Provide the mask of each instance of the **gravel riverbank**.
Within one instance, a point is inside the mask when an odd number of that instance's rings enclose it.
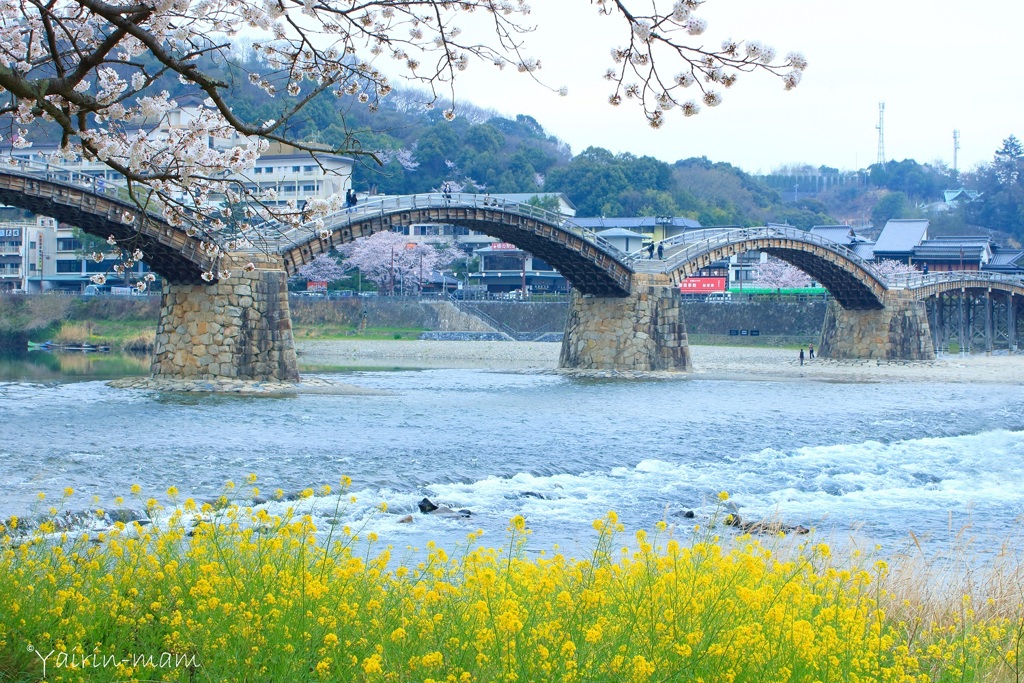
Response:
[[[968,356],[948,355],[934,361],[913,362],[866,360],[837,361],[817,359],[800,364],[796,352],[790,349],[714,346],[692,346],[693,378],[768,379],[874,382],[902,381],[1024,384],[1024,355],[976,354]],[[561,345],[556,343],[461,341],[394,341],[339,340],[297,342],[300,366],[306,372],[351,367],[467,368],[556,371]]]

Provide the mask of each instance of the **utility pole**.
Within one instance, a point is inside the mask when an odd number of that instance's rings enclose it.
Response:
[[[958,129],[954,129],[953,134],[953,161],[952,170],[955,177],[958,173],[958,151],[960,147],[959,139],[960,135]]]
[[[884,139],[884,115],[885,103],[880,101],[879,106],[879,118],[876,127],[878,134],[877,164],[884,166],[885,162]]]

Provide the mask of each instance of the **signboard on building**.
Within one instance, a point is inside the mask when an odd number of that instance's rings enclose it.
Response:
[[[496,242],[489,245],[492,250],[519,250],[514,244],[503,242]]]
[[[328,281],[319,281],[307,280],[307,291],[316,292],[320,292],[325,293],[328,288]]]
[[[681,294],[724,292],[726,291],[726,277],[690,277],[685,279],[680,283],[679,287]]]
[[[21,238],[21,228],[0,228],[0,238]]]

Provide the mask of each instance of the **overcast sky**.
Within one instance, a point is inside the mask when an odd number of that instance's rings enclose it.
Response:
[[[656,157],[668,162],[694,156],[729,162],[751,173],[768,172],[782,164],[808,163],[850,170],[866,167],[877,160],[879,103],[885,101],[884,142],[886,159],[953,162],[953,130],[960,130],[959,169],[963,171],[990,160],[1003,139],[1011,134],[1024,138],[1024,90],[1019,55],[1024,4],[1011,0],[977,0],[967,3],[944,0],[708,0],[699,14],[709,22],[706,34],[693,40],[717,49],[724,38],[758,40],[775,48],[779,55],[800,50],[810,62],[799,88],[786,93],[779,80],[766,73],[742,74],[721,105],[686,120],[674,109],[661,130],[650,129],[638,108],[608,106],[609,84],[601,77],[610,64],[609,49],[616,44],[617,22],[599,15],[588,0],[536,0],[530,20],[538,29],[528,40],[534,55],[542,59],[541,78],[554,87],[569,86],[569,97],[562,98],[537,87],[521,75],[474,64],[457,93],[477,105],[509,115],[531,114],[551,134],[570,144],[575,155],[589,146]]]

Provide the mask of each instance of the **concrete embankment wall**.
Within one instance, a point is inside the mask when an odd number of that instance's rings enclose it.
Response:
[[[476,317],[462,312],[449,301],[408,299],[384,297],[354,297],[345,299],[332,300],[291,298],[292,325],[315,325],[319,324],[360,326],[364,320],[367,327],[414,328],[443,331],[492,331],[492,328]]]
[[[366,326],[373,327],[417,328],[438,331],[488,332],[494,329],[481,319],[463,312],[450,302],[442,300],[393,299],[389,297],[358,297],[336,300],[290,298],[293,325],[342,325],[358,327],[366,313]],[[760,335],[794,341],[816,339],[822,328],[826,307],[824,302],[766,302],[723,303],[683,302],[683,312],[687,332],[692,342],[707,338],[728,337],[730,330],[758,330]],[[37,329],[61,320],[152,319],[155,326],[160,297],[96,297],[91,300],[51,295],[37,296],[0,296],[0,331],[20,340],[25,327]],[[567,317],[568,302],[531,302],[469,301],[466,308],[474,307],[515,331],[526,333],[563,332]]]
[[[761,336],[793,338],[810,338],[816,340],[821,331],[827,306],[825,301],[803,302],[757,302],[708,303],[702,302],[684,303],[683,309],[687,325],[687,332],[691,335],[714,336],[729,335],[731,330],[748,331],[757,330]]]
[[[713,338],[730,336],[731,330],[744,331],[757,330],[761,337],[774,337],[796,342],[816,341],[821,331],[827,306],[825,301],[795,302],[758,301],[721,303],[684,302],[682,308],[687,335]],[[562,332],[568,310],[568,303],[495,302],[469,302],[491,317],[519,332]]]

